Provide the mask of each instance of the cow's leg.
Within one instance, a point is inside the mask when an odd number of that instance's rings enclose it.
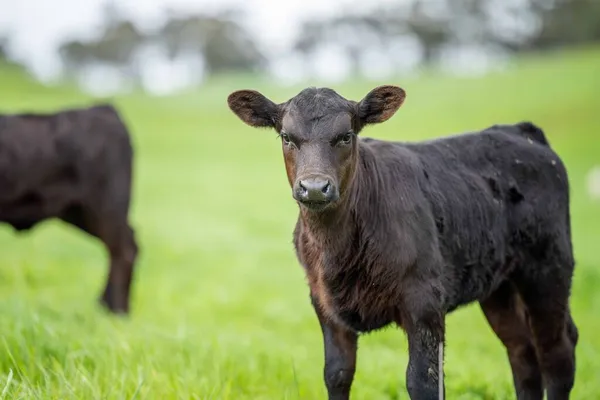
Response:
[[[134,233],[130,226],[126,225],[117,225],[120,227],[113,230],[109,230],[105,237],[101,237],[107,247],[110,257],[110,267],[105,290],[101,299],[102,303],[111,311],[117,313],[127,313],[129,309],[130,290],[133,272],[133,267],[137,256],[138,248],[135,240]]]
[[[410,296],[406,296],[403,309],[401,322],[408,336],[409,354],[409,362],[406,374],[406,384],[409,395],[412,400],[436,400],[445,398],[445,389],[443,379],[443,360],[445,325],[445,316],[439,305],[439,293],[433,286],[424,290],[415,290]]]
[[[357,342],[358,339],[357,334],[347,329],[339,324],[324,316],[316,299],[312,298],[312,302],[316,313],[323,333],[325,366],[324,367],[324,378],[328,394],[329,400],[348,400],[355,372],[356,364]]]
[[[129,294],[132,277],[133,267],[138,250],[133,231],[127,222],[124,213],[102,213],[93,208],[76,205],[66,210],[61,219],[100,239],[105,245],[108,251],[110,262],[108,278],[101,302],[111,311],[117,313],[127,313],[129,308]]]
[[[130,288],[132,279],[134,263],[137,257],[138,249],[133,229],[129,223],[129,210],[131,194],[131,170],[121,170],[114,174],[108,183],[103,194],[97,201],[91,202],[90,208],[94,213],[98,235],[107,248],[110,258],[110,266],[106,286],[101,301],[109,310],[115,313],[128,313],[129,309]]]
[[[554,269],[551,265],[544,268],[540,266],[539,270],[545,270],[546,274],[527,279],[523,277],[518,283],[518,290],[529,312],[531,328],[533,333],[548,400],[565,400],[569,398],[575,380],[575,349],[578,333],[569,311],[570,276],[566,277],[562,271],[567,270],[558,266]]]
[[[483,311],[490,325],[498,337],[506,347],[512,371],[517,400],[543,400],[543,387],[542,376],[536,355],[532,334],[525,319],[525,309],[511,283],[506,282],[486,299],[480,303]]]

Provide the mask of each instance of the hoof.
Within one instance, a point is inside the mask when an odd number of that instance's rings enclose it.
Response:
[[[102,306],[104,308],[110,312],[114,314],[121,315],[127,315],[129,312],[127,305],[116,305],[115,302],[108,299],[107,296],[104,296],[99,299],[99,302]]]

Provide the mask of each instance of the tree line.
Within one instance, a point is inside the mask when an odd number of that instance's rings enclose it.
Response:
[[[592,42],[600,41],[600,0],[414,0],[410,2],[388,3],[384,6],[366,11],[342,11],[336,16],[305,21],[291,51],[306,58],[310,57],[324,45],[333,44],[343,49],[355,68],[361,58],[374,46],[392,51],[395,40],[408,38],[419,44],[422,52],[421,65],[435,64],[444,50],[458,46],[490,46],[508,53],[516,53],[544,50]],[[62,44],[59,49],[67,74],[95,63],[102,63],[118,67],[133,78],[138,74],[140,66],[136,56],[141,48],[150,44],[161,49],[171,60],[183,55],[195,56],[202,59],[206,72],[210,75],[229,72],[265,72],[269,60],[251,33],[240,22],[244,16],[238,12],[227,11],[214,15],[170,13],[162,26],[152,32],[143,32],[133,22],[122,15],[113,3],[108,3],[104,13],[103,29],[95,39],[73,39]],[[10,36],[0,37],[0,58],[8,59],[7,46]]]

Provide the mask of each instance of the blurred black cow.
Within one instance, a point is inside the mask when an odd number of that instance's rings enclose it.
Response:
[[[110,270],[106,287],[102,299],[103,304],[114,313],[127,313],[129,306],[129,292],[137,249],[134,233],[128,221],[131,188],[133,151],[128,131],[115,108],[110,105],[98,105],[87,108],[65,110],[52,114],[26,114],[0,115],[0,221],[12,225],[16,231],[28,230],[38,223],[49,218],[59,218],[100,239],[106,246],[110,255]]]

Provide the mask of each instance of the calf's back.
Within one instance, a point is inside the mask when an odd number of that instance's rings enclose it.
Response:
[[[430,238],[410,243],[416,255],[433,253],[443,267],[442,273],[449,309],[486,297],[517,268],[526,269],[540,268],[537,262],[553,254],[565,265],[573,265],[570,232],[568,179],[566,169],[558,156],[550,147],[541,130],[529,123],[495,126],[480,132],[460,135],[419,143],[391,143],[369,139],[363,140],[364,154],[376,160],[378,180],[391,183],[377,186],[379,202],[389,217],[378,219],[383,225],[376,229],[387,231],[385,224],[402,225],[407,237]],[[402,248],[395,238],[388,238],[387,248]],[[406,213],[407,209],[420,209],[419,213]],[[400,202],[404,205],[394,208],[387,205]],[[387,247],[379,246],[380,251]]]

